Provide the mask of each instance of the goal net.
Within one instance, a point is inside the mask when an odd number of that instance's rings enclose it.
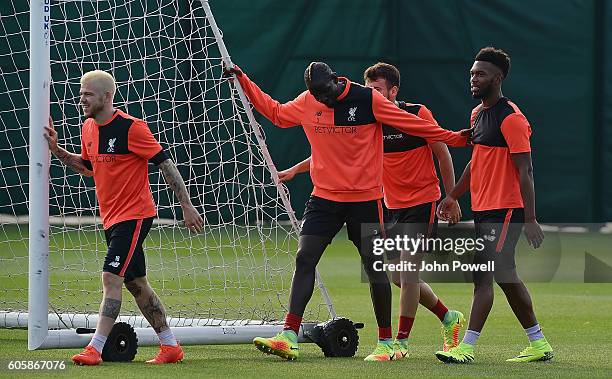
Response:
[[[32,70],[50,70],[50,111],[62,146],[73,153],[80,153],[80,129],[83,119],[79,103],[79,81],[82,73],[99,68],[112,74],[117,80],[116,107],[145,121],[177,165],[195,205],[205,219],[204,231],[195,235],[182,226],[181,207],[156,167],[150,164],[149,177],[159,216],[144,244],[148,279],[163,301],[172,326],[198,327],[227,326],[233,342],[243,342],[252,337],[236,338],[236,327],[273,324],[285,316],[297,244],[297,224],[283,186],[275,184],[277,175],[248,104],[237,85],[222,77],[223,60],[230,63],[207,2],[198,0],[28,0],[50,7],[50,25],[43,15],[42,33],[49,33],[50,65]],[[31,52],[28,48],[30,13],[27,1],[5,3],[0,22],[1,93],[5,94],[0,105],[0,281],[3,291],[0,297],[0,325],[7,327],[27,327],[28,307],[28,222],[42,209],[33,209],[27,192],[32,172],[28,167],[35,149],[29,145],[29,127],[37,128],[28,113],[33,105],[29,93],[45,89],[29,86]],[[102,292],[100,274],[107,247],[98,213],[93,180],[76,174],[52,157],[49,170],[48,286],[33,291],[48,291],[48,329],[84,327],[94,328]],[[305,321],[327,319],[333,310],[321,282],[305,315]],[[125,290],[121,319],[139,327],[147,327],[129,293]]]

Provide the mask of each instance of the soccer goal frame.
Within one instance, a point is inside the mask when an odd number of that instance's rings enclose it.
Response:
[[[51,75],[50,67],[51,11],[51,0],[30,0],[30,65],[29,78],[30,82],[29,175],[29,262],[28,313],[16,312],[2,313],[2,326],[22,328],[28,326],[28,349],[73,348],[86,346],[92,337],[91,329],[95,327],[97,316],[76,314],[57,314],[49,311],[49,173],[50,163],[48,145],[43,135],[50,113],[50,97]],[[248,343],[256,336],[272,335],[282,329],[281,323],[254,325],[224,320],[201,320],[168,318],[169,325],[183,345],[207,344]],[[255,132],[257,141],[287,212],[293,229],[299,233],[299,224],[292,209],[285,187],[280,183],[276,169],[265,143],[263,132],[254,116],[249,103],[238,81],[233,81],[251,126]],[[159,343],[156,334],[143,317],[128,317],[120,316],[117,321],[126,322],[133,326],[138,338],[138,346],[155,345]],[[200,0],[212,29],[225,66],[232,67],[232,62],[207,0]],[[317,271],[316,276],[317,284],[326,305],[330,318],[335,319],[336,315],[332,301],[323,283],[321,276]],[[304,334],[314,328],[315,323],[303,324],[298,337],[301,342],[311,342]],[[77,333],[76,328],[88,329],[87,333]]]

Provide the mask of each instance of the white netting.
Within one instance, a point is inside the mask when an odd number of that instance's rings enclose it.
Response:
[[[80,126],[83,121],[79,105],[79,79],[83,72],[99,69],[112,73],[117,81],[116,107],[145,120],[155,135],[176,162],[196,206],[205,215],[206,229],[199,235],[190,234],[181,224],[180,207],[155,166],[150,166],[150,180],[160,219],[154,226],[145,243],[148,277],[165,304],[170,317],[242,320],[280,320],[285,314],[297,242],[297,238],[237,95],[222,75],[220,54],[200,0],[110,0],[84,1],[52,0],[51,111],[63,147],[75,153],[80,152]],[[27,225],[18,222],[27,218],[28,148],[28,3],[23,1],[3,3],[0,18],[1,101],[0,106],[0,243],[0,310],[27,311],[28,254]],[[61,313],[97,313],[101,295],[100,273],[106,249],[103,231],[96,216],[96,201],[92,180],[74,173],[53,159],[51,164],[50,209],[50,311]],[[317,291],[305,317],[311,320],[319,319],[323,300]],[[138,314],[137,308],[126,292],[121,314]]]

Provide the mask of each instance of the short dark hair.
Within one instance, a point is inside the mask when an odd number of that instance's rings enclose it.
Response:
[[[311,88],[312,85],[317,83],[326,82],[335,75],[331,68],[326,63],[322,62],[311,62],[307,67],[304,73],[304,78],[307,88]]]
[[[477,61],[485,61],[493,64],[499,68],[502,71],[504,79],[507,77],[509,70],[511,66],[511,60],[508,54],[502,50],[491,46],[489,46],[481,49],[477,54],[474,60]]]
[[[379,62],[369,67],[364,71],[364,81],[374,81],[380,79],[385,79],[388,85],[400,87],[400,73],[398,69],[394,66],[388,63]]]

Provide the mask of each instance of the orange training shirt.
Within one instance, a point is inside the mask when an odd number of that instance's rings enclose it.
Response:
[[[156,210],[149,184],[148,173],[148,161],[155,156],[163,153],[162,147],[157,141],[144,121],[133,117],[117,109],[111,119],[101,125],[97,124],[93,118],[89,118],[84,122],[82,132],[82,146],[81,155],[82,159],[91,163],[103,226],[105,230],[119,222],[134,219],[140,219],[156,216]]]
[[[440,187],[431,149],[428,140],[404,133],[389,125],[383,125],[384,156],[383,169],[383,187],[385,204],[387,208],[392,209],[406,208],[439,200],[441,195]],[[432,123],[437,124],[430,110],[423,105],[398,101],[398,108],[415,115]]]
[[[531,152],[530,142],[531,127],[526,118],[515,104],[508,99],[504,97],[495,105],[489,108],[483,108],[481,104],[472,110],[471,123],[473,130],[473,142],[474,146],[470,166],[471,181],[470,186],[472,210],[477,211],[512,208],[523,208],[518,171],[509,154]]]
[[[265,93],[243,73],[238,79],[247,96],[256,109],[274,124],[283,128],[301,125],[311,145],[311,176],[314,186],[313,195],[333,201],[344,202],[368,201],[382,198],[383,143],[381,123],[391,125],[401,131],[433,141],[440,141],[455,146],[465,146],[467,138],[458,133],[445,130],[439,126],[400,109],[376,91],[353,82],[343,77],[338,79],[347,83],[334,108],[330,108],[319,102],[307,91],[302,92],[297,98],[282,105]]]

